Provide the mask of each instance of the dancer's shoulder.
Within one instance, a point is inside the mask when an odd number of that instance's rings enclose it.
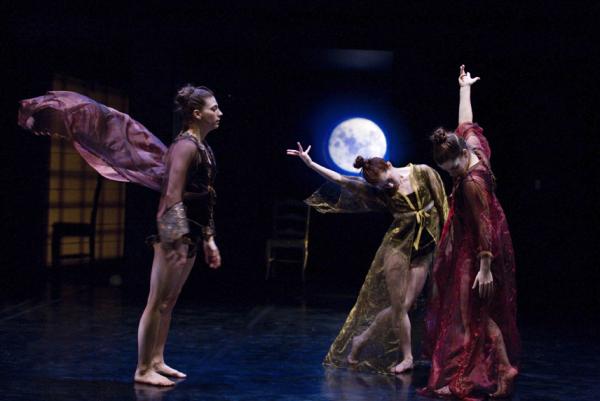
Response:
[[[417,171],[423,174],[431,175],[435,175],[438,174],[437,170],[430,166],[431,165],[423,164],[419,164],[414,166]]]

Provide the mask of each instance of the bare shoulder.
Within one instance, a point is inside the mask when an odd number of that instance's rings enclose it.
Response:
[[[172,149],[171,153],[173,157],[182,158],[190,158],[194,156],[198,152],[198,148],[196,142],[192,139],[185,137],[180,138],[171,145]]]
[[[197,148],[198,147],[197,142],[194,137],[188,136],[182,136],[178,138],[177,138],[173,144],[172,145],[174,148],[184,150],[192,150]]]

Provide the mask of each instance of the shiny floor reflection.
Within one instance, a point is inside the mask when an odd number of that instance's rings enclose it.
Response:
[[[421,366],[412,374],[399,377],[390,377],[323,368],[321,361],[347,313],[346,308],[328,306],[328,302],[290,306],[210,306],[184,300],[176,309],[167,350],[167,363],[188,373],[188,379],[179,381],[175,388],[161,389],[132,383],[136,359],[136,332],[138,319],[143,307],[143,297],[126,297],[117,289],[95,289],[88,290],[68,289],[56,300],[28,300],[0,305],[0,400],[152,400],[283,400],[337,400],[360,401],[389,400],[425,400],[416,394],[416,388],[425,385],[428,367]],[[518,391],[512,400],[596,400],[600,398],[599,370],[600,360],[599,345],[576,335],[559,336],[552,332],[527,327],[523,329],[524,345],[523,372],[518,383]]]

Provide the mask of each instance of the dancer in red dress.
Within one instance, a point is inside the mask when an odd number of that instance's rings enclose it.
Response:
[[[432,136],[434,159],[439,166],[453,177],[453,188],[450,203],[450,211],[440,239],[433,271],[433,291],[429,303],[426,319],[427,334],[425,350],[433,360],[428,385],[422,392],[429,395],[452,396],[467,400],[480,400],[489,397],[504,397],[510,395],[516,375],[520,348],[520,341],[516,323],[516,290],[514,253],[505,214],[495,194],[495,179],[490,166],[490,148],[481,128],[473,122],[470,95],[471,85],[480,80],[469,75],[461,65],[459,80],[460,89],[459,126],[455,132],[449,132],[439,127]]]

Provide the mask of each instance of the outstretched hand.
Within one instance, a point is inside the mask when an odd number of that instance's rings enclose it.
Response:
[[[469,72],[465,72],[465,65],[461,65],[460,68],[460,72],[458,80],[460,88],[461,87],[470,86],[479,80],[480,80],[480,77],[478,77],[472,78]]]
[[[477,289],[480,297],[486,299],[488,299],[492,297],[494,290],[494,283],[492,274],[490,270],[486,269],[480,269],[475,278],[472,288],[473,290]]]
[[[311,145],[310,144],[306,150],[305,151],[300,143],[301,142],[297,142],[298,149],[297,150],[293,149],[287,149],[286,153],[290,156],[295,156],[299,157],[308,167],[312,162],[312,160],[308,153],[309,153],[310,149],[311,149]]]

